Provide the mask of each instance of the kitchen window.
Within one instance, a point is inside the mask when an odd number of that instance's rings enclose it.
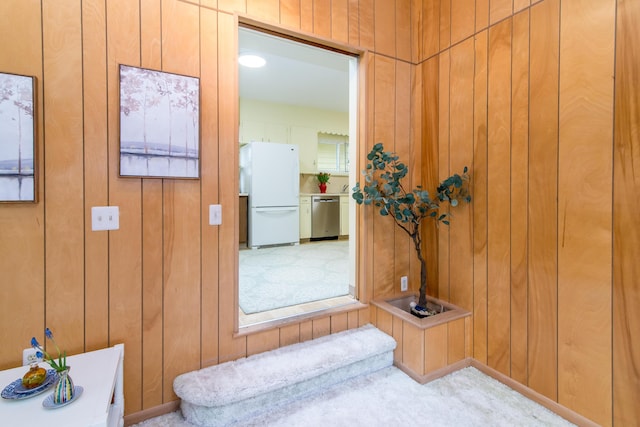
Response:
[[[349,152],[348,135],[318,133],[318,161],[317,163],[319,171],[339,173],[341,172],[348,173],[349,169]]]

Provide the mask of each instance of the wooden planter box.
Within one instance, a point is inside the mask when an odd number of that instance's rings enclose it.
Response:
[[[409,313],[409,302],[417,300],[416,294],[389,299],[372,301],[372,322],[381,330],[394,337],[398,344],[394,354],[394,365],[406,373],[419,383],[423,384],[466,366],[470,366],[472,345],[471,338],[471,313],[452,304],[433,298],[427,297],[428,301],[439,306],[444,306],[446,311],[430,317],[421,319]]]

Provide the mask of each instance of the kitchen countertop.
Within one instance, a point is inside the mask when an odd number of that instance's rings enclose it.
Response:
[[[300,193],[300,196],[320,196],[318,195],[325,196],[349,196],[349,193]]]

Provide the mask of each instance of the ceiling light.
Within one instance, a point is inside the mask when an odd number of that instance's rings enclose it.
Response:
[[[252,68],[258,68],[262,67],[266,64],[266,60],[258,55],[248,54],[244,54],[239,56],[238,60],[241,65]]]

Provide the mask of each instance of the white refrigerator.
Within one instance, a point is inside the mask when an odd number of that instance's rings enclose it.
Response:
[[[250,142],[240,148],[240,191],[248,194],[248,246],[254,248],[271,245],[292,244],[299,244],[299,158],[298,145],[262,142]]]

